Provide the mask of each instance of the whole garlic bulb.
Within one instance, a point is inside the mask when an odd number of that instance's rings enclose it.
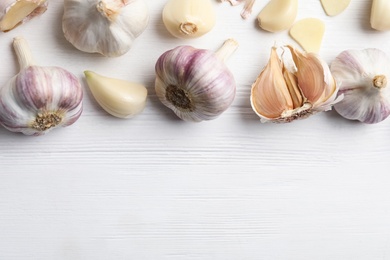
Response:
[[[144,0],[64,0],[64,12],[62,22],[62,26],[65,38],[79,50],[90,53],[99,53],[105,56],[112,57],[121,56],[130,50],[133,42],[147,27],[149,20],[149,13],[148,8]]]
[[[180,38],[196,38],[201,36],[205,34],[211,30],[214,26],[216,21],[216,14],[213,6],[210,0],[169,0],[164,7],[162,16],[164,24],[168,31],[174,36]]]
[[[196,122],[214,119],[227,109],[234,100],[236,88],[234,77],[227,67],[224,62],[238,47],[238,43],[232,39],[228,39],[216,53],[208,50],[194,48],[190,46],[180,46],[166,52],[160,56],[155,66],[156,74],[155,88],[157,96],[164,105],[173,110],[176,115],[183,120]]]
[[[334,105],[335,110],[342,116],[351,120],[357,120],[366,123],[371,124],[380,122],[387,118],[390,114],[390,90],[388,83],[390,76],[390,60],[386,53],[377,49],[366,49],[362,50],[346,50],[339,54],[331,64],[331,72],[340,84],[339,94],[344,96],[343,100]]]
[[[78,119],[82,112],[82,102],[83,94],[81,85],[77,78],[69,72],[59,67],[43,67],[34,65],[32,57],[27,43],[25,39],[19,37],[14,39],[13,45],[20,65],[20,72],[6,83],[0,90],[0,124],[12,132],[20,132],[26,135],[42,135],[59,126],[68,126],[74,123]]]
[[[283,47],[281,57],[279,57],[276,46],[271,49],[271,56],[268,63],[256,80],[252,86],[251,95],[251,104],[254,111],[260,118],[262,122],[290,122],[296,119],[305,118],[318,112],[329,110],[334,103],[339,102],[336,99],[338,87],[329,69],[328,65],[315,54],[311,53],[302,53],[288,45],[287,48]]]
[[[24,23],[37,16],[45,12],[47,9],[48,2],[45,0],[0,0],[0,31],[6,32],[12,30],[17,26]]]

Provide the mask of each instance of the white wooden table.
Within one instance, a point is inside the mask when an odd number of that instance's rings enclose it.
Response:
[[[241,8],[213,1],[219,16],[214,30],[200,39],[184,41],[170,37],[161,21],[161,13],[165,0],[148,0],[151,14],[150,24],[128,54],[118,58],[108,58],[79,52],[64,39],[61,28],[62,0],[52,0],[46,14],[6,34],[0,34],[0,86],[17,73],[18,67],[11,45],[13,36],[25,36],[39,65],[54,65],[66,68],[81,79],[85,88],[84,111],[78,122],[70,127],[56,130],[43,137],[28,137],[0,128],[0,260],[192,260],[260,260],[311,260],[315,259],[350,260],[369,260],[390,259],[390,119],[375,125],[366,125],[345,120],[332,111],[288,124],[261,124],[249,105],[250,86],[268,60],[270,49],[275,42],[295,44],[286,32],[272,34],[259,30],[254,18],[267,2],[258,0],[251,18],[245,21],[239,15]],[[235,38],[241,45],[228,63],[237,81],[237,96],[231,108],[214,121],[195,124],[182,122],[158,101],[154,91],[154,63],[164,51],[183,44],[215,50],[229,37]],[[353,0],[348,9],[337,17],[326,17],[319,0],[300,0],[298,18],[317,17],[326,23],[326,32],[321,52],[322,57],[329,62],[345,49],[379,48],[390,54],[390,32],[376,32],[369,28],[370,0]],[[149,95],[147,106],[143,113],[134,119],[122,120],[110,116],[98,106],[85,84],[82,72],[87,69],[109,76],[143,83],[148,87]]]

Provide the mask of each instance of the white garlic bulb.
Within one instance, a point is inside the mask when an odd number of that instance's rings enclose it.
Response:
[[[91,71],[85,71],[84,73],[89,87],[94,97],[104,110],[115,117],[122,118],[131,118],[142,112],[146,105],[147,91],[146,87],[140,84],[119,79],[106,77]]]
[[[387,118],[390,114],[390,87],[387,85],[390,78],[390,60],[386,53],[380,50],[371,48],[362,50],[346,50],[339,54],[331,64],[331,71],[335,78],[340,84],[339,94],[344,96],[343,100],[334,105],[335,110],[342,116],[351,120],[357,120],[366,123],[371,124],[380,122]]]
[[[311,53],[302,53],[290,46],[281,48],[281,57],[279,57],[276,46],[271,49],[271,56],[268,63],[256,80],[252,86],[251,95],[251,104],[254,111],[260,118],[262,122],[277,122],[282,123],[304,118],[309,116],[318,112],[329,110],[334,103],[339,102],[336,99],[338,88],[327,64],[315,54]]]
[[[144,0],[64,0],[64,12],[62,22],[62,26],[65,38],[79,50],[90,53],[99,53],[105,56],[112,57],[121,56],[130,50],[133,42],[147,27],[149,20],[149,13],[148,8]]]
[[[216,53],[208,50],[200,49],[196,49],[190,46],[180,46],[166,52],[160,56],[155,66],[156,74],[155,88],[157,96],[164,105],[173,110],[176,115],[183,120],[196,122],[214,119],[227,109],[234,100],[236,88],[234,77],[227,67],[224,62],[238,47],[238,43],[232,39],[228,39]]]
[[[216,14],[213,6],[210,0],[169,0],[164,7],[162,16],[164,24],[168,31],[174,36],[180,38],[194,38],[199,37],[205,34],[211,30],[214,26],[216,21]]]
[[[45,0],[0,0],[0,31],[6,32],[12,30],[17,26],[24,23],[37,16],[45,12],[47,8],[48,2]]]
[[[25,39],[19,37],[14,39],[13,45],[20,65],[20,72],[6,83],[0,90],[0,124],[12,132],[20,132],[26,135],[42,135],[59,126],[68,126],[74,123],[80,116],[82,112],[82,102],[83,94],[81,85],[77,78],[69,72],[61,68],[55,67],[41,67],[34,64],[28,45]]]

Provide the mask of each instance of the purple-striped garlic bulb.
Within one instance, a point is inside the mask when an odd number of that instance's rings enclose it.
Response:
[[[42,135],[55,128],[61,126],[67,126],[72,124],[78,119],[82,112],[82,102],[83,94],[81,85],[77,78],[71,73],[59,67],[43,67],[35,65],[29,48],[27,42],[24,38],[18,37],[14,39],[13,44],[20,67],[20,72],[6,83],[0,90],[0,124],[12,132],[20,132],[26,135]]]
[[[173,110],[176,115],[183,120],[197,122],[215,119],[229,107],[234,99],[236,91],[236,84],[232,74],[225,64],[226,59],[238,48],[238,43],[232,39],[228,39],[217,52],[201,49],[197,49],[190,46],[179,46],[162,54],[157,61],[155,68],[156,72],[155,88],[157,96],[164,105]]]

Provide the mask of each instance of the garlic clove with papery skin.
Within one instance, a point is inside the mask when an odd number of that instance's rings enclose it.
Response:
[[[66,39],[74,46],[81,51],[89,53],[99,53],[108,57],[117,57],[123,55],[129,51],[133,42],[146,28],[149,22],[149,14],[148,7],[144,0],[64,0],[64,12],[62,20],[62,28]]]
[[[229,108],[234,99],[236,91],[236,84],[233,75],[225,64],[226,59],[238,48],[238,43],[232,39],[228,39],[217,52],[201,49],[197,49],[190,46],[179,46],[162,54],[157,61],[155,67],[156,73],[155,88],[157,96],[162,103],[173,111],[181,120],[196,122],[215,119],[221,114]]]
[[[103,76],[91,71],[85,71],[84,73],[89,87],[94,97],[104,110],[115,117],[122,118],[131,118],[142,112],[146,103],[147,93],[147,89],[141,84]]]
[[[168,31],[174,36],[178,38],[188,39],[200,37],[212,30],[216,22],[216,14],[213,6],[210,0],[169,0],[165,5],[162,14],[163,23]]]
[[[58,127],[71,125],[79,118],[82,112],[82,102],[83,94],[81,85],[77,78],[71,73],[64,69],[57,67],[43,67],[35,65],[29,48],[27,42],[24,38],[18,37],[14,39],[13,44],[20,66],[20,72],[6,83],[0,90],[0,124],[12,132],[20,132],[26,135],[42,135]]]
[[[47,0],[0,0],[0,31],[6,32],[11,30],[15,28],[15,27],[28,21],[34,17],[38,16],[46,11],[48,3]]]
[[[378,49],[371,48],[362,50],[348,50],[341,52],[331,64],[331,72],[340,84],[339,94],[344,96],[343,100],[334,105],[335,110],[342,116],[347,119],[360,121],[364,123],[371,124],[378,123],[386,119],[390,114],[390,87],[388,82],[390,78],[390,58],[386,53]]]

